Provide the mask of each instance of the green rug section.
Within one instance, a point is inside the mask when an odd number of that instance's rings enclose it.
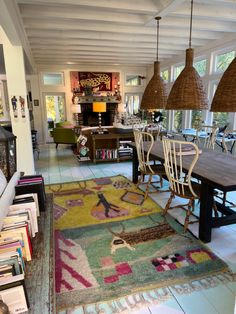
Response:
[[[227,265],[199,241],[189,234],[183,234],[183,228],[168,215],[165,221],[160,213],[155,213],[150,215],[122,221],[106,223],[62,230],[55,233],[56,243],[56,277],[57,303],[58,309],[68,308],[81,304],[89,304],[123,297],[133,293],[138,293],[146,290],[190,283],[194,281],[200,281],[213,276],[222,276],[226,278],[231,276]],[[201,287],[208,288],[213,282],[206,280]],[[194,285],[190,285],[191,290]]]

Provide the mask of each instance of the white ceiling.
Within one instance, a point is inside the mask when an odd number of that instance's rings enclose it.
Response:
[[[152,64],[156,57],[156,16],[161,16],[160,27],[159,56],[160,61],[181,54],[188,46],[190,15],[190,0],[55,0],[16,0],[35,63],[39,65],[82,64],[131,65],[145,65]],[[192,46],[194,48],[204,46],[214,40],[224,38],[227,33],[236,32],[236,0],[194,0]]]

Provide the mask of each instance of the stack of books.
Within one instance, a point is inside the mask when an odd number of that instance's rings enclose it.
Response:
[[[17,184],[15,188],[16,194],[17,195],[19,195],[27,193],[36,193],[38,198],[39,210],[41,211],[45,211],[46,209],[45,207],[46,197],[44,185],[44,180],[42,176],[40,175],[31,175],[29,176],[25,176],[21,177]]]
[[[5,217],[0,219],[0,225],[1,229],[0,234],[0,297],[8,306],[10,313],[22,313],[28,310],[28,304],[26,291],[24,285],[25,263],[32,260],[32,247],[31,240],[35,237],[38,230],[38,223],[37,219],[40,213],[38,202],[38,197],[36,193],[32,193],[30,194],[25,194],[16,196],[12,204],[9,208],[8,215]]]

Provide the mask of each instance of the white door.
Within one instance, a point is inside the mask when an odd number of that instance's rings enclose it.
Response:
[[[63,93],[44,93],[44,102],[46,110],[45,109],[46,115],[46,142],[52,142],[53,140],[50,134],[50,133],[57,122],[65,121],[66,117],[65,112],[65,94]]]

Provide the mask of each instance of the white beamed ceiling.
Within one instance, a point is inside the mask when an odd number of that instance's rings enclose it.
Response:
[[[159,56],[160,61],[179,55],[188,47],[190,15],[190,0],[55,0],[16,0],[32,55],[36,65],[102,64],[109,65],[127,65],[144,66],[152,64],[156,59],[156,16],[161,16],[160,27]],[[194,0],[194,8],[192,42],[193,49],[207,45],[212,41],[224,38],[226,34],[236,32],[236,0]]]

